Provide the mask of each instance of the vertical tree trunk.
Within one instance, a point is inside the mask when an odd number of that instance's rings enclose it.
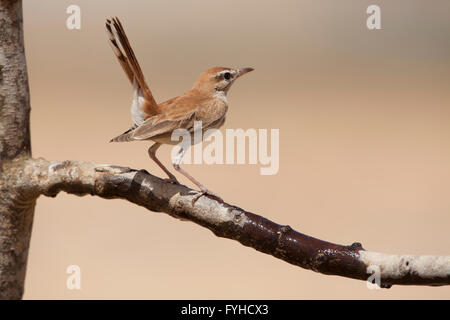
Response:
[[[34,211],[35,201],[22,198],[15,188],[14,180],[18,175],[8,169],[14,161],[31,156],[29,120],[30,108],[28,80],[24,48],[22,10],[22,0],[0,0],[0,299],[19,299],[23,296],[26,266]]]

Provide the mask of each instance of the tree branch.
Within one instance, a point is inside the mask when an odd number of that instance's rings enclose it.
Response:
[[[129,168],[74,161],[52,162],[41,159],[27,159],[29,160],[11,162],[7,171],[10,175],[7,180],[16,187],[21,198],[19,201],[29,201],[43,195],[54,197],[61,191],[81,196],[89,194],[108,199],[116,198],[125,199],[153,211],[166,213],[176,218],[191,221],[209,229],[217,236],[236,240],[245,245],[300,267],[329,275],[336,275],[356,279],[367,280],[375,266],[380,271],[381,285],[386,288],[394,284],[409,285],[430,285],[437,286],[450,284],[450,256],[429,256],[391,255],[367,251],[358,242],[348,246],[335,244],[314,238],[298,232],[287,226],[277,224],[261,216],[243,210],[237,207],[203,196],[192,206],[192,198],[197,192],[182,185],[170,184],[144,171],[137,171]]]

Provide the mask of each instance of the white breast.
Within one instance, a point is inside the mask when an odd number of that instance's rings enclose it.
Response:
[[[228,104],[226,93],[223,91],[216,91],[213,96],[214,96],[215,99],[217,99],[221,100],[227,104]]]

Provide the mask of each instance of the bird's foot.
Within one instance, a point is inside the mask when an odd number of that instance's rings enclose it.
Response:
[[[169,175],[169,178],[162,179],[165,181],[165,182],[173,184],[180,184],[178,180],[177,180],[175,176],[171,175]]]
[[[194,205],[197,200],[201,197],[205,195],[213,198],[221,202],[223,202],[223,200],[220,196],[208,189],[204,187],[202,187],[200,192],[195,195],[192,200],[192,205]]]

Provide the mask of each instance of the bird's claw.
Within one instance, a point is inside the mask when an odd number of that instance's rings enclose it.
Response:
[[[205,188],[202,188],[200,192],[195,195],[192,200],[192,205],[194,205],[197,200],[201,197],[204,196],[208,196],[213,198],[217,200],[218,201],[223,202],[223,199],[215,193]]]
[[[178,180],[174,177],[169,177],[171,178],[167,178],[163,179],[164,182],[174,184],[180,184]]]

